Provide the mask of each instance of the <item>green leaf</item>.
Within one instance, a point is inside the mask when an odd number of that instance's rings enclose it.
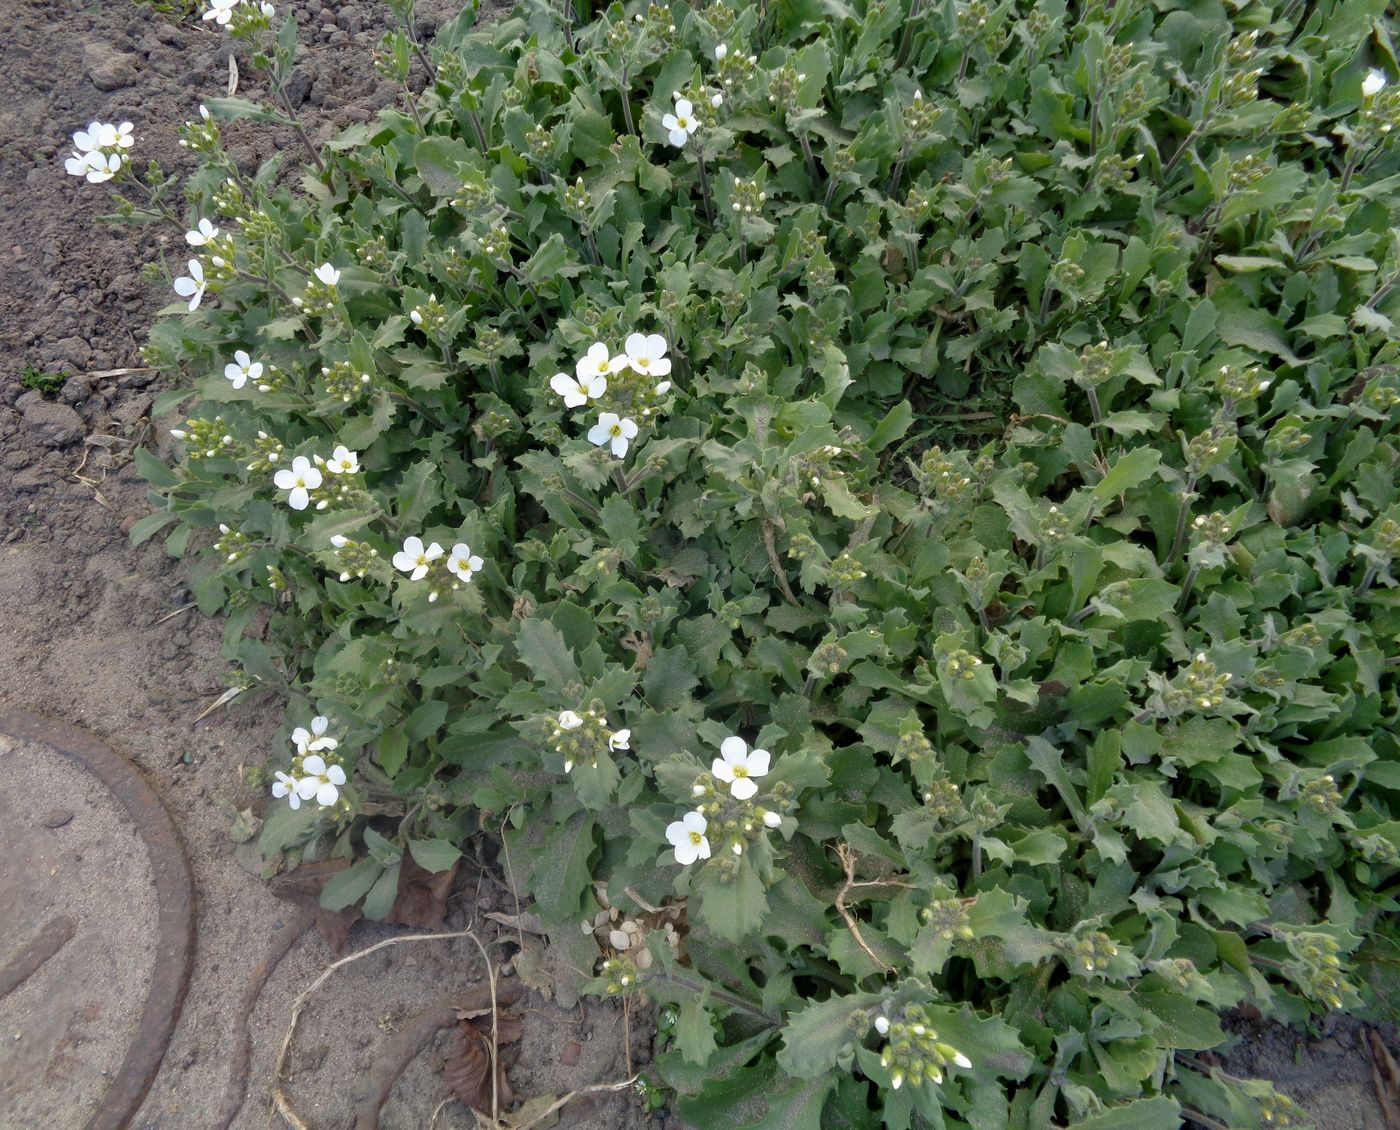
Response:
[[[129,532],[129,540],[133,546],[142,544],[172,522],[177,521],[178,515],[169,511],[157,511],[138,520],[132,526]]]
[[[385,869],[365,897],[363,907],[365,917],[373,921],[382,921],[388,914],[396,900],[402,863],[395,863]]]
[[[428,700],[415,709],[405,723],[409,739],[415,742],[423,742],[437,733],[445,721],[448,713],[448,703],[444,700]]]
[[[760,929],[768,912],[768,903],[763,883],[749,858],[745,856],[740,859],[736,875],[724,882],[717,867],[703,866],[692,879],[692,891],[700,897],[699,917],[706,927],[728,942],[738,942]],[[729,850],[716,844],[715,850]]]
[[[1066,1130],[1178,1130],[1182,1124],[1181,1108],[1177,1100],[1165,1096],[1156,1096],[1151,1098],[1135,1100],[1124,1105],[1114,1107],[1098,1115],[1071,1123]]]
[[[877,453],[890,444],[899,440],[906,434],[914,418],[913,408],[907,400],[902,400],[894,406],[876,426],[867,441],[867,449],[872,453]]]
[[[438,469],[435,460],[425,459],[411,465],[404,474],[395,493],[398,510],[398,521],[407,530],[413,530],[420,526],[431,510],[437,505],[439,498],[439,489],[435,480],[438,475]]]
[[[647,701],[658,710],[677,710],[689,707],[691,692],[699,682],[694,663],[682,647],[660,648],[647,662],[643,679],[643,688]]]
[[[876,995],[858,993],[832,997],[825,1001],[811,1004],[790,1014],[782,1034],[783,1045],[777,1056],[778,1062],[785,1072],[797,1078],[818,1078],[830,1072],[836,1065],[840,1055],[858,1034],[851,1028],[851,1020],[856,1012],[876,1007],[881,999]]]
[[[714,1025],[706,1007],[708,992],[699,996],[689,996],[682,1004],[677,1017],[675,1035],[677,1047],[686,1062],[699,1066],[706,1064],[717,1048]]]
[[[136,448],[133,457],[137,471],[145,480],[158,489],[174,487],[180,482],[179,476],[166,464],[146,448]]]
[[[516,641],[516,649],[521,661],[531,672],[537,680],[554,692],[562,692],[569,684],[581,681],[576,661],[560,630],[547,620],[532,619],[522,622]]]
[[[1162,454],[1157,448],[1141,447],[1132,450],[1119,458],[1105,475],[1093,488],[1091,493],[1095,502],[1102,502],[1124,493],[1152,478],[1161,462]]]
[[[367,894],[384,873],[382,865],[372,858],[364,858],[346,869],[335,874],[323,887],[320,898],[320,905],[330,911],[342,910],[358,901]]]
[[[381,735],[378,745],[378,760],[381,767],[390,779],[395,777],[407,759],[408,737],[402,727],[395,727]]]
[[[414,147],[413,156],[414,167],[419,176],[435,196],[451,198],[463,187],[463,177],[458,166],[471,164],[471,151],[464,140],[439,136],[422,138]]]
[[[462,852],[447,840],[434,838],[429,840],[417,839],[409,839],[408,844],[410,852],[415,862],[426,871],[438,873],[448,870],[462,857]]]
[[[286,116],[266,105],[235,97],[204,98],[203,103],[213,116],[230,120],[239,119],[264,122],[273,122],[285,125],[293,124]]]
[[[545,838],[546,847],[532,871],[530,888],[541,912],[549,922],[577,929],[577,922],[582,913],[583,896],[591,880],[589,861],[594,849],[594,820],[588,813],[578,812],[560,825],[549,830]]]

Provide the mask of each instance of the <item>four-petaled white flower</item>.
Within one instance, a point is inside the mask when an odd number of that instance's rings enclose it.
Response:
[[[1388,84],[1385,74],[1378,69],[1372,68],[1362,82],[1362,90],[1363,96],[1369,99],[1378,93]]]
[[[195,229],[186,232],[185,239],[190,246],[204,246],[217,238],[220,233],[220,229],[212,224],[208,218],[202,218],[198,223]]]
[[[630,729],[621,729],[611,734],[609,738],[609,746],[612,751],[626,750],[630,749]]]
[[[698,811],[693,811],[686,814],[680,821],[672,822],[666,829],[666,840],[673,846],[676,861],[684,866],[710,857],[710,845],[706,835],[707,821],[704,815]]]
[[[289,806],[294,810],[300,808],[301,798],[298,792],[299,781],[294,777],[281,771],[275,771],[275,780],[271,788],[272,793],[275,798],[287,798]]]
[[[188,308],[192,312],[198,308],[205,291],[206,283],[200,262],[193,258],[186,264],[190,275],[178,277],[174,280],[173,287],[177,296],[190,299]]]
[[[403,549],[395,554],[392,561],[395,568],[410,574],[410,579],[416,581],[426,576],[432,563],[443,555],[443,549],[439,543],[434,542],[425,549],[422,539],[413,535],[405,538]]]
[[[482,569],[484,562],[480,556],[471,554],[469,547],[464,543],[457,543],[452,548],[447,561],[447,569],[465,583],[471,582],[474,574]]]
[[[315,277],[328,287],[335,287],[338,283],[342,273],[330,263],[324,263],[315,270]]]
[[[91,123],[86,131],[78,131],[73,134],[74,145],[81,151],[127,149],[132,148],[135,142],[132,123],[128,121],[118,125],[96,122]]]
[[[694,112],[692,103],[688,99],[680,98],[676,101],[674,114],[665,114],[662,118],[662,125],[668,132],[668,139],[675,147],[683,147],[692,133],[697,129],[699,124],[693,116]]]
[[[327,471],[334,474],[353,474],[359,472],[358,454],[350,450],[345,445],[338,445],[334,450],[331,457],[326,464]]]
[[[340,765],[328,765],[319,754],[311,753],[302,760],[302,770],[306,775],[297,784],[299,796],[304,800],[314,799],[324,808],[335,804],[339,796],[339,787],[347,782],[344,770]]]
[[[635,438],[638,433],[638,425],[629,418],[622,418],[612,412],[602,412],[597,423],[588,433],[589,441],[598,446],[611,445],[612,454],[618,458],[625,457],[631,439]]]
[[[124,155],[120,153],[105,154],[95,150],[80,155],[76,153],[65,161],[65,170],[71,175],[84,176],[89,183],[102,183],[112,179],[121,169],[125,161]]]
[[[274,476],[274,482],[277,489],[289,491],[288,503],[293,510],[305,510],[309,503],[309,491],[322,486],[322,472],[312,465],[310,460],[304,456],[299,456],[293,459],[291,467],[278,470]]]
[[[236,350],[234,355],[235,361],[225,365],[224,376],[231,381],[233,388],[241,389],[249,379],[257,382],[265,369],[262,363],[253,361],[248,353],[242,350]]]
[[[559,714],[558,721],[559,727],[564,730],[571,730],[580,727],[584,720],[575,712],[571,710],[564,710]]]
[[[750,750],[745,742],[737,736],[730,736],[721,744],[721,757],[713,760],[711,772],[715,778],[730,784],[731,795],[737,799],[744,800],[754,797],[758,790],[753,778],[765,776],[770,770],[770,755],[767,750],[757,749]]]
[[[324,750],[334,750],[339,744],[337,739],[326,736],[329,721],[326,716],[317,716],[312,719],[310,731],[302,727],[295,728],[290,738],[300,754],[304,754]]]
[[[566,407],[573,408],[585,405],[590,398],[597,399],[605,394],[607,387],[606,377],[602,375],[584,376],[577,380],[560,371],[551,378],[550,386],[553,391],[562,396]]]
[[[213,20],[220,26],[227,26],[232,18],[234,12],[242,0],[209,0],[210,7],[202,16],[203,20],[208,21]]]
[[[668,375],[671,371],[671,362],[665,355],[667,351],[667,344],[664,338],[658,334],[645,335],[640,333],[633,333],[626,338],[625,347],[626,360],[633,370],[640,374],[659,377]]]
[[[580,384],[621,371],[628,366],[629,362],[625,356],[611,357],[607,346],[601,342],[594,342],[583,357],[576,362],[576,376]]]

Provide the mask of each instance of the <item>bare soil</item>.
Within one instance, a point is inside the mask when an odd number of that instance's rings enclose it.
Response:
[[[252,850],[229,834],[239,812],[261,813],[267,800],[241,787],[239,767],[269,759],[280,723],[280,704],[266,699],[240,702],[195,720],[226,689],[226,665],[219,657],[220,626],[190,609],[189,567],[165,556],[159,539],[134,549],[124,535],[149,506],[128,454],[138,444],[164,451],[167,422],[148,419],[159,384],[149,372],[105,373],[139,365],[139,343],[169,291],[142,280],[144,264],[187,257],[179,231],[99,225],[108,195],[62,172],[69,134],[94,119],[135,123],[137,167],[153,158],[174,171],[189,167],[176,132],[202,99],[226,91],[229,40],[199,19],[158,15],[134,0],[6,0],[5,61],[0,76],[0,706],[24,708],[84,726],[138,762],[162,797],[184,839],[198,886],[198,948],[191,990],[163,1068],[134,1125],[138,1130],[215,1126],[239,1036],[238,1005],[250,975],[297,910],[269,893]],[[350,1126],[365,1074],[413,1017],[443,998],[480,983],[484,969],[471,941],[393,945],[337,972],[312,1001],[301,1022],[284,1090],[300,1116],[317,1129]],[[145,983],[141,862],[121,821],[81,786],[35,757],[20,765],[14,751],[0,761],[0,823],[32,824],[60,803],[92,812],[86,847],[60,828],[41,864],[80,884],[74,852],[103,865],[94,886],[110,881],[133,938],[103,954],[109,980],[126,992]],[[1302,1102],[1320,1130],[1382,1130],[1360,1025],[1343,1020],[1325,1024],[1316,1040],[1267,1026],[1242,1026],[1224,1063],[1234,1073],[1269,1077]],[[524,1034],[509,1079],[519,1099],[626,1078],[650,1058],[649,1017],[626,1017],[610,1004],[549,1001],[532,989],[523,1000]],[[386,16],[377,2],[280,3],[296,13],[304,51],[294,89],[316,140],[371,116],[397,94],[369,65]],[[335,957],[325,942],[309,931],[277,966],[252,1017],[253,1056],[247,1100],[234,1127],[269,1126],[272,1068],[296,997]],[[444,1097],[445,1035],[430,1045],[399,1080],[382,1115],[384,1128],[472,1127],[470,1112]],[[445,929],[472,927],[494,937],[487,912],[517,910],[504,890],[469,873],[450,904]],[[580,1099],[563,1111],[563,1123],[581,1130],[630,1130],[650,1124],[630,1094]],[[5,1126],[79,1126],[93,1099],[89,1077],[29,1114],[7,1113]],[[20,1043],[63,1038],[86,996],[74,992],[68,1004],[31,1002]],[[39,919],[53,907],[0,849],[5,913]],[[263,127],[233,124],[224,131],[231,151],[247,172],[291,140]],[[20,381],[28,368],[65,374],[57,396],[36,397]],[[350,952],[410,931],[361,923],[350,933]],[[456,11],[456,0],[419,0],[424,35]],[[0,1085],[19,1064],[8,1027],[0,1044]],[[107,1065],[113,1051],[94,1047],[89,1063]]]

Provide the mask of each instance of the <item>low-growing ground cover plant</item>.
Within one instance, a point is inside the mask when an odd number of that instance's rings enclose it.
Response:
[[[269,74],[269,102],[208,99],[183,139],[204,158],[181,213],[160,170],[135,178],[125,133],[97,122],[76,138],[70,173],[121,185],[128,218],[180,218],[191,250],[147,354],[180,378],[158,407],[187,414],[177,466],[141,457],[162,507],[132,533],[206,548],[200,607],[228,611],[226,642],[243,684],[285,692],[297,729],[263,777],[276,800],[261,837],[269,856],[352,859],[323,901],[386,914],[406,858],[437,872],[474,836],[501,837],[504,863],[595,990],[659,999],[671,1045],[656,1064],[680,1114],[701,1126],[1169,1127],[1295,1125],[1302,1115],[1266,1084],[1231,1078],[1194,1055],[1223,1041],[1218,1013],[1243,1002],[1284,1021],[1367,1004],[1400,873],[1397,411],[1396,65],[1383,3],[845,3],[528,5],[484,28],[468,9],[424,48],[405,0],[380,58],[406,100],[317,150],[284,93],[297,30],[263,5],[216,0],[208,10]],[[275,120],[299,133],[308,163],[241,174],[221,149],[220,120]]]

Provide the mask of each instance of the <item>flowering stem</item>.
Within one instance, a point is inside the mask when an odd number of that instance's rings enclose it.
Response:
[[[636,134],[636,130],[632,115],[630,103],[630,96],[629,69],[623,68],[619,90],[626,127],[629,133]]]
[[[599,508],[591,501],[579,495],[569,488],[562,488],[561,492],[569,501],[585,510],[595,520],[600,517]]]
[[[295,110],[292,106],[281,82],[274,78],[272,88],[288,118],[290,126],[307,151],[318,172],[323,173],[327,170],[318,151],[309,138],[302,126]]]
[[[922,0],[912,0],[910,8],[894,63],[894,67],[896,71],[903,67],[906,57],[911,46],[914,33],[914,24],[922,9]]]
[[[1358,599],[1367,592],[1374,582],[1379,572],[1379,562],[1372,561],[1358,586],[1355,591],[1355,595]]]
[[[779,1018],[765,1011],[757,1004],[728,991],[712,985],[706,986],[692,980],[681,974],[668,970],[661,974],[664,980],[699,994],[708,988],[711,999],[725,1003],[742,1011],[775,1027],[780,1023]]]
[[[1184,546],[1187,521],[1197,482],[1197,475],[1193,473],[1188,477],[1171,548],[1166,561],[1167,566],[1174,563],[1178,558]]]
[[[1187,573],[1177,607],[1179,611],[1184,611],[1200,570],[1200,565],[1192,565]]]
[[[821,179],[819,169],[806,130],[804,129],[796,135],[803,151],[814,195]]]
[[[697,149],[696,160],[699,173],[702,196],[706,217],[713,228],[714,222],[708,176],[705,161]]]

